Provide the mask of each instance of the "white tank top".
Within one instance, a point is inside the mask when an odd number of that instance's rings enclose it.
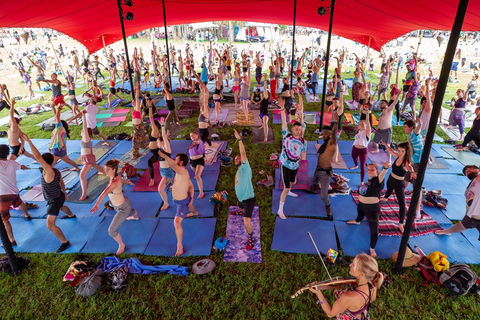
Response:
[[[369,138],[368,140],[366,133],[366,130],[363,130],[361,131],[355,135],[355,137],[354,146],[365,147],[367,147],[369,142]]]

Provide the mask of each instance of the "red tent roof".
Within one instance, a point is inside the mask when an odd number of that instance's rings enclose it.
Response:
[[[372,48],[378,50],[387,42],[411,31],[421,29],[451,30],[459,0],[405,0],[399,1],[373,0],[336,0],[333,33],[366,45],[372,36],[370,44]],[[116,0],[9,0],[2,3],[0,7],[0,27],[43,27],[55,29],[81,42],[91,53],[103,47],[102,34],[107,45],[121,39],[121,31]],[[292,25],[294,0],[166,0],[167,24],[174,25],[196,22],[234,20],[239,21],[251,21]],[[134,5],[133,10],[135,17],[134,21],[125,21],[127,36],[152,27],[163,26],[162,0],[133,0]],[[331,0],[297,0],[297,25],[328,30],[329,15],[319,16],[317,10],[319,6],[328,6]],[[480,31],[480,0],[470,1],[462,30]]]

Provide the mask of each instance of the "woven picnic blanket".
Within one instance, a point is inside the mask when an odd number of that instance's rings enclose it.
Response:
[[[120,159],[121,164],[120,164],[119,168],[123,167],[123,163],[128,163],[134,167],[141,161],[144,156],[150,152],[148,148],[144,148],[146,149],[140,149],[139,152],[140,156],[137,158],[133,159],[133,151],[131,150],[124,154]]]
[[[381,202],[381,211],[379,221],[379,236],[403,236],[398,228],[399,214],[399,205],[394,192],[385,202]],[[415,219],[409,236],[414,237],[428,234],[441,229],[440,225],[431,217],[429,215],[422,211],[422,219],[419,220]],[[357,204],[359,203],[359,198],[358,191],[352,191],[351,194]],[[407,209],[410,205],[411,197],[410,195],[405,195],[406,205]],[[386,190],[383,190],[382,193],[383,195]]]

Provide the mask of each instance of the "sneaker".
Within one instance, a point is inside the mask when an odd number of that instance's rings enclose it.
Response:
[[[68,240],[66,243],[62,243],[60,247],[58,248],[56,252],[59,253],[64,251],[70,246],[70,242]]]
[[[278,213],[277,211],[277,215],[280,216],[278,217],[284,220],[288,218],[284,215],[284,213],[279,211]]]
[[[298,196],[298,194],[294,193],[290,191],[289,191],[287,195],[288,196],[294,197],[297,198]]]
[[[13,246],[17,246],[17,245],[16,241],[12,241],[14,242],[11,242],[12,247]]]
[[[420,211],[416,211],[415,216],[415,220],[420,220],[422,219],[422,215]]]
[[[255,244],[255,242],[253,237],[249,237],[249,238],[248,242],[246,246],[246,250],[252,250]]]

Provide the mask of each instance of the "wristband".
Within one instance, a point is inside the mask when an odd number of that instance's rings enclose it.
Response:
[[[383,170],[388,170],[388,167],[386,168],[382,166]]]
[[[326,301],[325,297],[323,300],[319,301],[316,301],[318,302],[316,303],[321,305],[325,303]]]
[[[331,121],[332,124],[336,124],[338,122],[336,121]]]

